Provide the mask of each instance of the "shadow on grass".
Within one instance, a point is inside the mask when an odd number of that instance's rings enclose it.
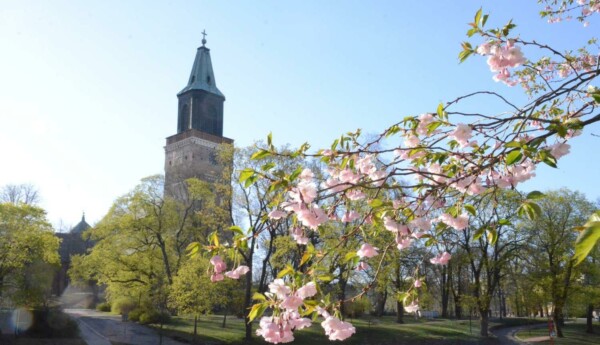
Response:
[[[354,345],[401,345],[405,344],[418,345],[422,344],[441,345],[493,345],[499,342],[494,338],[481,338],[477,320],[472,320],[470,328],[468,320],[452,320],[442,319],[430,320],[406,318],[404,324],[395,323],[395,316],[385,316],[381,318],[368,318],[348,320],[356,327],[357,333],[342,343]],[[267,344],[261,339],[255,336],[251,342],[243,342],[244,326],[242,319],[228,318],[226,329],[221,327],[222,316],[211,315],[200,317],[198,324],[198,331],[197,344]],[[177,317],[169,324],[165,325],[164,334],[178,340],[193,344],[193,318]],[[313,345],[322,344],[331,344],[324,334],[319,322],[315,322],[310,328],[295,332],[296,343]],[[506,319],[500,320],[492,320],[490,326],[497,328],[531,324],[537,320],[523,319]],[[252,331],[255,332],[257,325],[255,324]]]

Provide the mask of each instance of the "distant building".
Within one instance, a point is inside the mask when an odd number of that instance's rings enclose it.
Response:
[[[52,294],[57,296],[61,296],[70,283],[67,273],[71,263],[71,256],[79,254],[84,254],[94,245],[91,241],[83,239],[82,235],[84,231],[91,227],[85,220],[85,213],[80,222],[76,225],[67,233],[55,233],[61,240],[59,251],[61,266],[54,279]]]
[[[177,95],[178,99],[177,134],[166,138],[165,155],[165,195],[181,199],[185,197],[185,188],[184,181],[189,178],[196,177],[202,180],[210,182],[214,181],[222,170],[216,159],[217,148],[221,143],[232,144],[233,140],[223,136],[223,119],[225,95],[217,88],[211,60],[210,51],[205,45],[206,41],[205,37],[202,41],[202,46],[198,48],[188,83]]]

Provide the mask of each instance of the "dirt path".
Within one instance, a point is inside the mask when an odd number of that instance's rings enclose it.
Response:
[[[166,337],[161,340],[159,334],[153,329],[131,322],[123,322],[119,316],[87,309],[66,309],[65,312],[75,319],[80,326],[81,334],[82,338],[90,345],[110,345],[110,341],[133,345],[183,345],[185,344]]]

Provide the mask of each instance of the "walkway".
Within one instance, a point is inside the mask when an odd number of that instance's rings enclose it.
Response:
[[[548,327],[544,324],[533,324],[535,325],[517,326],[518,327],[500,328],[491,332],[498,338],[500,345],[517,345],[530,344],[530,341],[526,342],[518,339],[515,336],[516,333],[522,330],[532,329],[537,328]],[[543,337],[546,339],[548,337]]]
[[[185,345],[185,344],[166,337],[163,338],[161,344],[159,335],[154,329],[131,322],[123,322],[119,316],[87,309],[65,309],[65,312],[78,322],[82,338],[86,341],[88,345],[111,345],[110,341],[133,345]]]

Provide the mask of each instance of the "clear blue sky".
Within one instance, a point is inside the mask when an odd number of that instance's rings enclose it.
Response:
[[[502,24],[513,17],[523,38],[533,38],[564,48],[575,48],[600,27],[597,19],[586,29],[576,22],[550,26],[536,16],[539,8],[535,0],[487,1],[212,1],[24,1],[4,1],[0,9],[0,143],[2,150],[1,183],[32,183],[40,189],[43,203],[53,224],[74,225],[85,210],[90,224],[100,220],[115,199],[132,189],[142,177],[163,172],[165,138],[176,132],[176,94],[186,84],[203,28],[207,30],[217,85],[226,96],[224,133],[242,147],[265,137],[271,130],[277,144],[311,142],[315,148],[327,145],[341,133],[361,127],[367,132],[376,132],[404,117],[434,110],[438,103],[475,90],[498,90],[519,101],[525,101],[519,89],[511,90],[493,81],[483,58],[475,58],[459,66],[457,56],[469,22],[480,5],[491,14],[490,24]],[[590,136],[590,132],[600,133],[598,124],[573,141],[572,155],[561,160],[559,169],[539,168],[537,179],[524,187],[532,189],[567,187],[585,192],[590,199],[600,198],[598,153],[600,138]]]

